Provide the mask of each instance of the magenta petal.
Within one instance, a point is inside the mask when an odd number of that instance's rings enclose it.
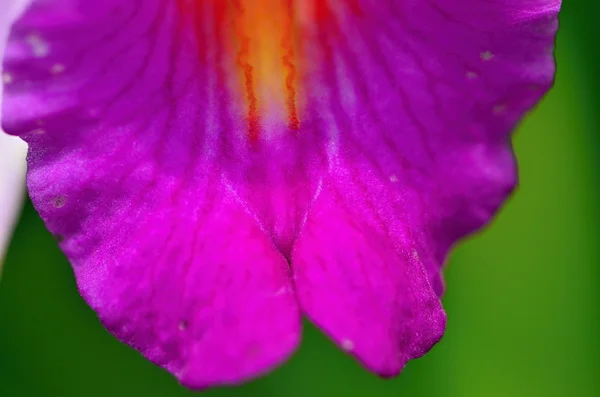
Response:
[[[120,211],[107,219],[103,208],[92,211],[86,220],[96,226],[74,236],[62,245],[74,265],[81,293],[97,312],[105,326],[120,339],[140,350],[147,358],[171,371],[187,386],[200,389],[217,384],[231,384],[257,376],[287,358],[299,342],[300,318],[289,276],[289,268],[285,260],[254,221],[218,181],[207,181],[187,187],[175,184],[168,178],[155,180],[164,187],[136,192],[152,204],[142,204],[125,219]],[[72,216],[58,217],[55,212],[50,228],[56,230],[74,221]],[[69,190],[69,200],[86,202],[85,193]],[[113,194],[124,194],[118,201],[136,200],[116,188],[108,190]],[[49,191],[35,198],[51,201],[54,194]],[[76,205],[65,202],[64,207],[80,212]],[[102,226],[111,228],[108,239]]]
[[[311,319],[328,333],[345,350],[354,355],[369,368],[383,376],[397,375],[408,360],[423,355],[442,337],[445,325],[445,316],[438,298],[429,283],[419,252],[421,247],[413,234],[419,233],[419,225],[413,225],[408,220],[413,209],[399,198],[388,198],[386,189],[381,183],[358,170],[339,170],[325,180],[315,200],[303,231],[296,243],[292,259],[297,289],[301,305]]]
[[[184,384],[196,388],[243,381],[273,368],[293,353],[299,341],[301,323],[286,260],[244,206],[213,159],[220,153],[207,153],[205,142],[214,139],[209,135],[221,128],[215,119],[211,128],[205,113],[221,91],[208,83],[216,74],[197,65],[194,37],[176,36],[176,30],[185,28],[174,2],[160,1],[91,1],[36,1],[14,28],[7,52],[5,72],[10,76],[4,110],[6,131],[22,136],[30,144],[28,186],[34,204],[73,265],[80,291],[110,332],[177,376]]]
[[[328,175],[324,176],[321,191],[317,193],[292,255],[296,286],[302,309],[339,344],[379,374],[387,376],[397,374],[407,360],[423,354],[441,337],[445,319],[436,296],[444,292],[440,271],[448,251],[457,240],[486,224],[516,185],[516,172],[509,135],[522,115],[533,106],[552,85],[554,73],[553,46],[560,0],[476,1],[457,0],[405,1],[358,0],[320,3],[323,22],[310,33],[314,59],[311,65],[309,97],[330,136]]]
[[[520,119],[552,85],[554,74],[553,48],[560,0],[498,1],[400,1],[355,0],[346,2],[324,2],[325,22],[311,32],[312,51],[318,62],[312,62],[309,85],[319,96],[310,97],[317,113],[323,116],[325,128],[331,132],[330,169],[341,156],[352,166],[374,173],[393,191],[416,199],[411,217],[420,227],[429,254],[423,256],[431,282],[438,294],[443,292],[443,284],[439,272],[449,248],[459,239],[486,224],[516,184],[516,171],[510,143],[510,134]]]
[[[430,1],[363,0],[327,1],[241,0],[237,1],[155,0],[133,1],[37,0],[15,27],[6,57],[5,129],[29,142],[29,188],[33,202],[73,264],[81,292],[111,331],[194,388],[240,381],[266,371],[282,361],[296,346],[301,325],[286,261],[291,263],[301,308],[341,346],[384,377],[398,373],[407,360],[422,355],[440,338],[446,321],[438,297],[444,291],[440,270],[450,246],[488,221],[517,183],[509,136],[517,121],[535,104],[552,84],[554,69],[552,51],[560,0]]]

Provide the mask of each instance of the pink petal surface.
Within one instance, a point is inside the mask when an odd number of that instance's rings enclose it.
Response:
[[[393,376],[399,373],[407,360],[422,356],[441,338],[445,325],[445,316],[438,298],[430,286],[419,252],[418,240],[413,235],[413,226],[407,220],[412,209],[401,199],[389,200],[386,188],[380,181],[349,166],[352,171],[337,171],[324,180],[301,235],[295,245],[292,260],[299,299],[303,309],[316,324],[325,329],[340,346],[382,376]]]
[[[510,133],[525,111],[537,102],[553,83],[554,67],[552,52],[560,1],[361,1],[328,3],[321,8],[330,23],[321,25],[312,32],[313,42],[319,42],[311,83],[322,91],[320,110],[333,142],[327,175],[314,201],[292,257],[297,292],[303,310],[341,346],[359,358],[368,367],[385,377],[397,374],[408,360],[424,354],[443,334],[445,319],[435,295],[441,295],[444,287],[439,271],[452,244],[487,223],[517,183],[517,174],[510,143]]]
[[[164,186],[130,193],[140,196],[127,198],[138,204],[137,208],[128,214],[117,212],[112,216],[87,219],[96,226],[79,239],[66,242],[65,249],[70,255],[82,294],[99,315],[105,326],[119,338],[141,351],[147,358],[171,371],[187,386],[200,389],[216,384],[230,384],[255,376],[285,359],[299,343],[300,315],[293,293],[286,261],[236,198],[231,196],[220,181],[198,180],[189,184],[169,178],[158,177],[152,182]],[[87,202],[84,192],[72,192],[69,199]],[[111,239],[103,237],[109,227]]]
[[[5,108],[7,128],[26,132],[22,135],[30,144],[28,185],[34,204],[72,263],[80,292],[112,333],[176,375],[186,385],[196,388],[238,382],[266,371],[286,358],[297,347],[300,331],[300,313],[293,294],[288,264],[241,202],[217,167],[216,153],[208,153],[201,141],[214,138],[202,117],[208,95],[217,95],[205,88],[211,72],[190,76],[195,55],[182,50],[173,56],[173,28],[180,22],[177,9],[168,2],[125,2],[36,2],[16,27],[6,64],[13,79]],[[164,73],[170,67],[178,69],[172,76]],[[183,48],[194,44],[181,39]],[[122,28],[125,33],[119,36],[115,27]]]
[[[236,382],[260,374],[281,362],[294,350],[299,338],[301,309],[341,346],[374,371],[385,376],[396,375],[408,360],[424,354],[442,335],[446,321],[438,297],[444,291],[440,271],[450,246],[488,221],[517,183],[510,143],[510,133],[519,119],[551,87],[554,71],[552,51],[560,1],[366,0],[289,2],[281,0],[125,1],[37,0],[15,27],[4,64],[10,77],[4,108],[6,130],[29,142],[29,188],[33,202],[74,266],[80,291],[110,331],[193,388]]]

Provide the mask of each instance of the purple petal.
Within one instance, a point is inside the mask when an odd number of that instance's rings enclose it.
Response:
[[[184,384],[196,388],[245,380],[272,368],[294,351],[299,340],[301,323],[287,262],[245,207],[220,168],[221,148],[212,146],[223,123],[211,105],[221,93],[215,86],[216,71],[201,70],[194,36],[174,36],[176,30],[189,28],[190,20],[182,19],[175,2],[167,1],[78,1],[36,1],[14,28],[5,63],[11,78],[5,105],[5,126],[10,133],[22,135],[30,144],[28,187],[34,204],[73,265],[80,292],[112,333],[144,354],[149,359],[175,374]]]
[[[15,27],[5,63],[11,79],[4,108],[6,129],[30,142],[29,187],[34,204],[72,262],[81,292],[111,331],[194,388],[239,381],[263,372],[282,361],[296,346],[299,331],[298,308],[293,298],[286,260],[291,263],[302,309],[344,348],[376,372],[388,376],[396,374],[408,359],[422,355],[441,337],[445,321],[438,297],[444,288],[439,273],[448,249],[456,240],[487,223],[517,181],[508,135],[518,120],[551,85],[554,71],[552,51],[559,0],[501,1],[393,1],[367,0],[287,2],[282,0],[196,1],[130,1],[38,0]]]
[[[344,163],[326,179],[316,197],[306,224],[294,247],[292,261],[298,294],[302,308],[314,322],[322,328],[345,350],[354,355],[369,368],[384,376],[398,375],[407,360],[421,356],[442,337],[445,325],[445,316],[438,298],[430,286],[419,252],[421,248],[414,234],[420,233],[419,226],[409,221],[413,207],[399,195],[391,198],[388,188],[366,170]]]
[[[554,74],[553,43],[560,0],[503,1],[491,3],[460,0],[412,2],[353,0],[353,7],[341,7],[339,2],[329,2],[329,22],[314,32],[314,42],[318,42],[321,68],[313,71],[315,87],[328,89],[320,98],[320,112],[328,116],[327,129],[336,131],[336,156],[351,157],[352,163],[376,173],[396,193],[408,190],[418,197],[413,214],[427,236],[429,274],[432,284],[440,294],[442,290],[439,268],[450,246],[458,239],[485,224],[515,185],[516,175],[509,137],[517,121],[536,103],[552,84]]]
[[[309,99],[330,137],[328,172],[310,210],[305,227],[296,243],[292,261],[301,308],[343,348],[357,356],[366,366],[384,376],[397,374],[408,359],[423,355],[442,335],[445,319],[435,295],[444,291],[439,272],[451,244],[487,223],[516,184],[516,170],[510,144],[510,133],[525,111],[535,104],[552,84],[554,72],[553,42],[557,24],[559,0],[501,1],[397,1],[359,0],[344,2],[322,2],[320,6],[321,23],[311,31],[312,59],[308,93],[320,92]]]

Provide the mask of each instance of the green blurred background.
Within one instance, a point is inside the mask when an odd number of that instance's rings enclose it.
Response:
[[[600,51],[600,2],[593,0],[564,0],[558,44],[558,71],[556,87],[519,128],[515,141],[521,175],[521,187],[488,230],[464,243],[453,253],[446,274],[448,289],[444,302],[449,317],[446,337],[424,358],[411,362],[398,379],[383,381],[365,371],[306,323],[303,345],[291,361],[271,375],[242,387],[210,390],[206,396],[412,396],[509,397],[600,396],[600,289],[599,282],[600,190]],[[172,377],[108,335],[77,294],[71,269],[32,207],[28,203],[18,227],[6,261],[0,286],[0,396],[184,396],[194,394],[180,387]]]

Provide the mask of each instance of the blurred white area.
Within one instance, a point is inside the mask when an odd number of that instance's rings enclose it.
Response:
[[[20,214],[24,199],[26,166],[25,159],[27,148],[26,144],[19,138],[6,135],[0,128],[0,267],[4,256],[15,224]],[[28,4],[30,0],[0,0],[0,59],[3,55],[6,42],[12,22],[16,19]],[[2,105],[3,77],[0,81],[0,110]],[[0,111],[0,127],[2,116]]]
[[[27,147],[25,143],[19,138],[0,133],[0,265],[5,254],[7,246],[10,240],[14,225],[19,215],[24,200],[25,184],[25,173],[26,169],[25,158]]]

